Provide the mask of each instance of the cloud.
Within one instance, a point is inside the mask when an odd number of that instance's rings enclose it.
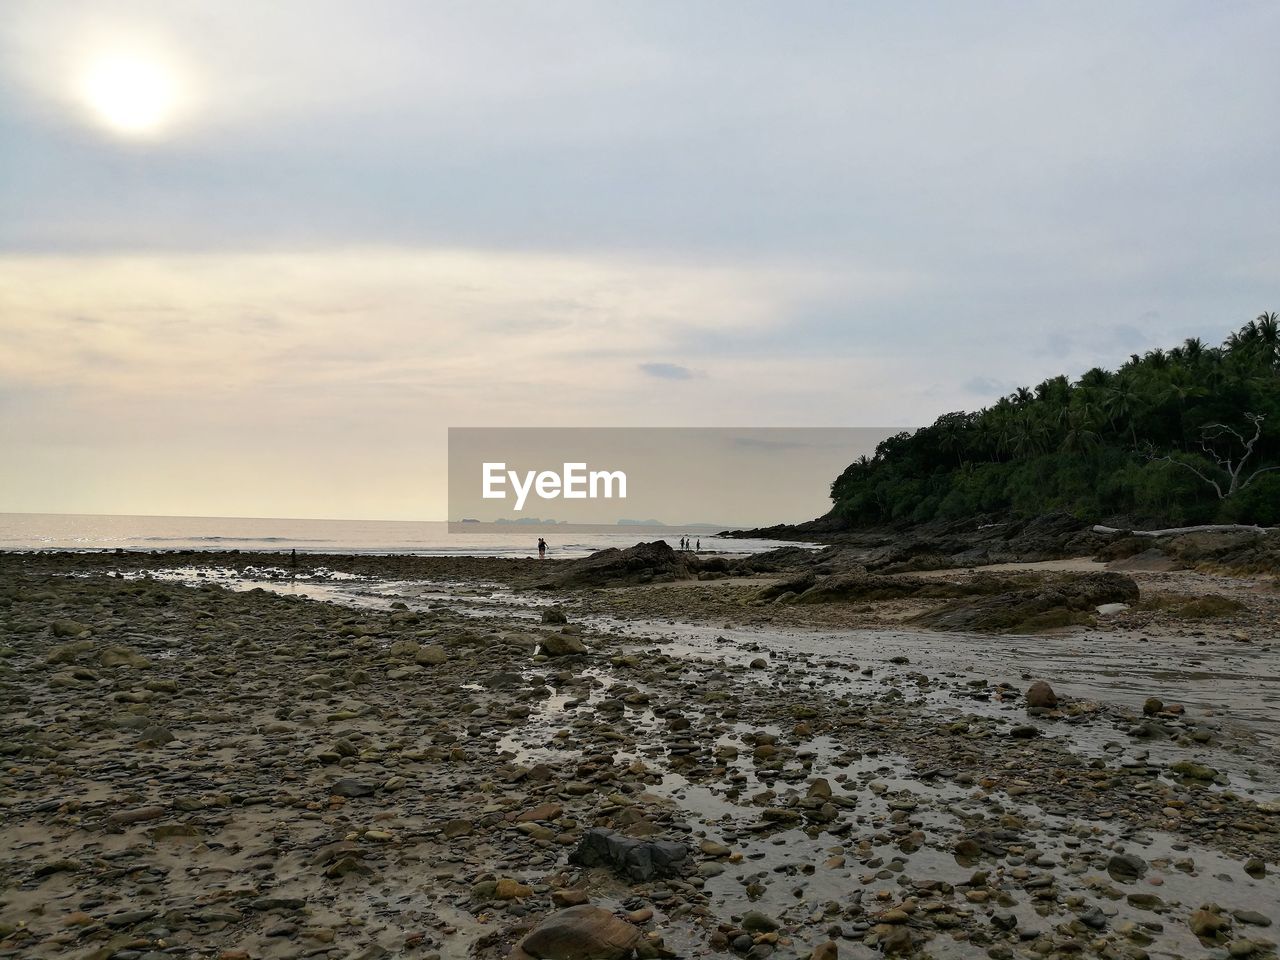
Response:
[[[30,506],[146,504],[177,448],[190,464],[179,485],[201,503],[176,510],[269,511],[274,501],[228,506],[307,465],[313,508],[329,515],[424,515],[434,437],[449,424],[683,424],[693,409],[704,423],[915,425],[1018,385],[1122,362],[1129,352],[1199,336],[1211,343],[1273,303],[1280,244],[1272,39],[1280,29],[1277,4],[1175,5],[1149,0],[1098,10],[976,1],[961,7],[821,3],[800,13],[780,5],[633,3],[624,13],[584,0],[525,5],[283,0],[256,9],[252,31],[234,4],[10,0],[0,27],[0,344],[0,447],[8,454],[0,488]],[[71,91],[88,57],[120,44],[150,51],[180,74],[184,99],[166,136],[144,142],[119,140],[93,124]],[[67,449],[118,470],[69,471]],[[682,380],[679,390],[653,391],[653,379]]]
[[[984,376],[977,376],[969,379],[962,385],[965,391],[979,396],[991,398],[1006,395],[1016,389],[1015,385],[1008,382]]]
[[[672,363],[662,362],[647,362],[639,364],[639,369],[649,376],[660,379],[673,380],[688,380],[693,379],[698,375],[688,367]]]

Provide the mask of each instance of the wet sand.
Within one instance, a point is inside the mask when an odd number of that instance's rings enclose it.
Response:
[[[979,637],[928,632],[903,625],[918,600],[829,608],[754,606],[745,599],[769,578],[530,593],[520,561],[406,563],[398,560],[309,558],[301,576],[264,558],[130,557],[0,558],[4,773],[0,783],[0,957],[497,957],[564,905],[586,899],[635,927],[639,956],[809,956],[814,949],[852,957],[1271,956],[1280,900],[1280,788],[1275,723],[1280,662],[1274,590],[1267,582],[1173,574],[1139,577],[1144,598],[1229,592],[1244,608],[1223,621],[1186,621],[1157,602],[1042,637]],[[678,874],[636,882],[605,867],[573,866],[568,856],[593,826],[685,845],[690,855]],[[1029,710],[1025,691],[1038,678],[1051,682],[1059,704]],[[541,622],[553,604],[569,624]]]

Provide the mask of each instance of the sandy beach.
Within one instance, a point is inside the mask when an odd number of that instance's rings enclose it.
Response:
[[[698,577],[665,554],[590,563],[476,558],[309,557],[296,569],[283,556],[185,553],[0,556],[3,692],[0,956],[154,958],[742,956],[1116,957],[1271,956],[1280,895],[1280,769],[1276,761],[1280,599],[1273,579],[1185,571],[1131,574],[1140,598],[1120,611],[1033,634],[931,630],[919,621],[1004,588],[1062,589],[1057,578],[1098,576],[1099,562],[912,575],[845,573],[839,603],[778,602],[805,561],[698,560]],[[1232,601],[1206,620],[1186,605],[1207,595]]]

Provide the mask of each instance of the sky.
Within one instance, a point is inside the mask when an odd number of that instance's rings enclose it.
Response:
[[[451,426],[919,426],[948,411],[981,407],[1014,388],[1197,336],[1214,343],[1263,310],[1280,309],[1280,57],[1280,5],[1269,2],[799,2],[463,2],[276,0],[270,4],[7,0],[0,40],[0,511],[443,519],[446,428]]]

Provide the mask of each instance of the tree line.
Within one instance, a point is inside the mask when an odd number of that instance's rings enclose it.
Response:
[[[1260,315],[1213,348],[1197,338],[1173,348],[1132,355],[1117,371],[1094,367],[1074,382],[1060,374],[1032,388],[1023,387],[980,411],[945,413],[930,426],[892,436],[879,444],[873,456],[858,458],[832,484],[833,513],[856,526],[955,519],[990,514],[1029,516],[1064,510],[1086,519],[1123,525],[1234,522],[1280,525],[1280,319],[1275,312]]]

